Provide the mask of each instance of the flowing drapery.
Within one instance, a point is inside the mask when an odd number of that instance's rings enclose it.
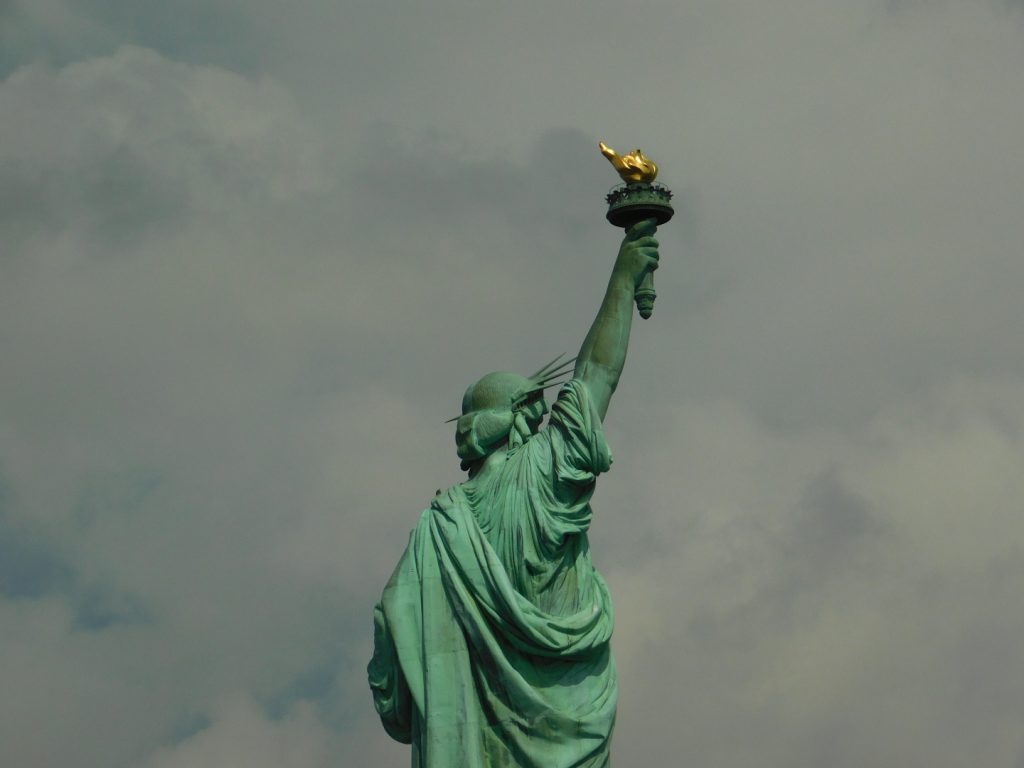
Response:
[[[499,470],[459,484],[438,495],[421,517],[375,611],[375,652],[368,671],[375,705],[390,736],[413,745],[413,766],[428,768],[497,768],[594,768],[607,765],[617,698],[615,669],[609,646],[613,623],[612,605],[604,580],[592,565],[586,534],[591,518],[590,500],[598,474],[608,469],[612,458],[585,385],[571,380],[558,396],[548,426],[510,454]]]

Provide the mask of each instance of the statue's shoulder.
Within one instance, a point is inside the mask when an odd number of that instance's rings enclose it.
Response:
[[[434,511],[444,511],[459,506],[465,506],[467,501],[467,495],[464,487],[468,481],[462,481],[442,490],[438,490],[435,494],[423,515],[428,516]]]

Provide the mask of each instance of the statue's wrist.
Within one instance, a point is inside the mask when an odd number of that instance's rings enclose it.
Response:
[[[631,297],[639,280],[626,270],[622,269],[616,269],[613,272],[609,285],[609,291],[628,293]]]

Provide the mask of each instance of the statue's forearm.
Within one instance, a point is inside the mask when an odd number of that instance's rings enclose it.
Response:
[[[616,389],[625,361],[632,322],[634,293],[643,278],[658,266],[658,243],[653,237],[657,222],[652,218],[633,224],[628,228],[617,257],[602,304],[579,352],[574,374],[589,390],[601,419],[605,416],[611,396]]]
[[[612,394],[615,390],[625,362],[633,315],[634,279],[628,274],[616,269],[612,275],[601,306],[580,350],[575,368],[574,377],[587,386],[600,416],[603,421]]]

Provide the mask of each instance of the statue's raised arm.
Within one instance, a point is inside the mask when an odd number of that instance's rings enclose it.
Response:
[[[582,345],[576,362],[574,377],[585,384],[602,419],[606,414],[610,399],[617,386],[625,361],[633,317],[634,292],[648,274],[658,267],[658,243],[654,236],[656,224],[654,219],[646,219],[629,227],[623,240],[600,308]]]

